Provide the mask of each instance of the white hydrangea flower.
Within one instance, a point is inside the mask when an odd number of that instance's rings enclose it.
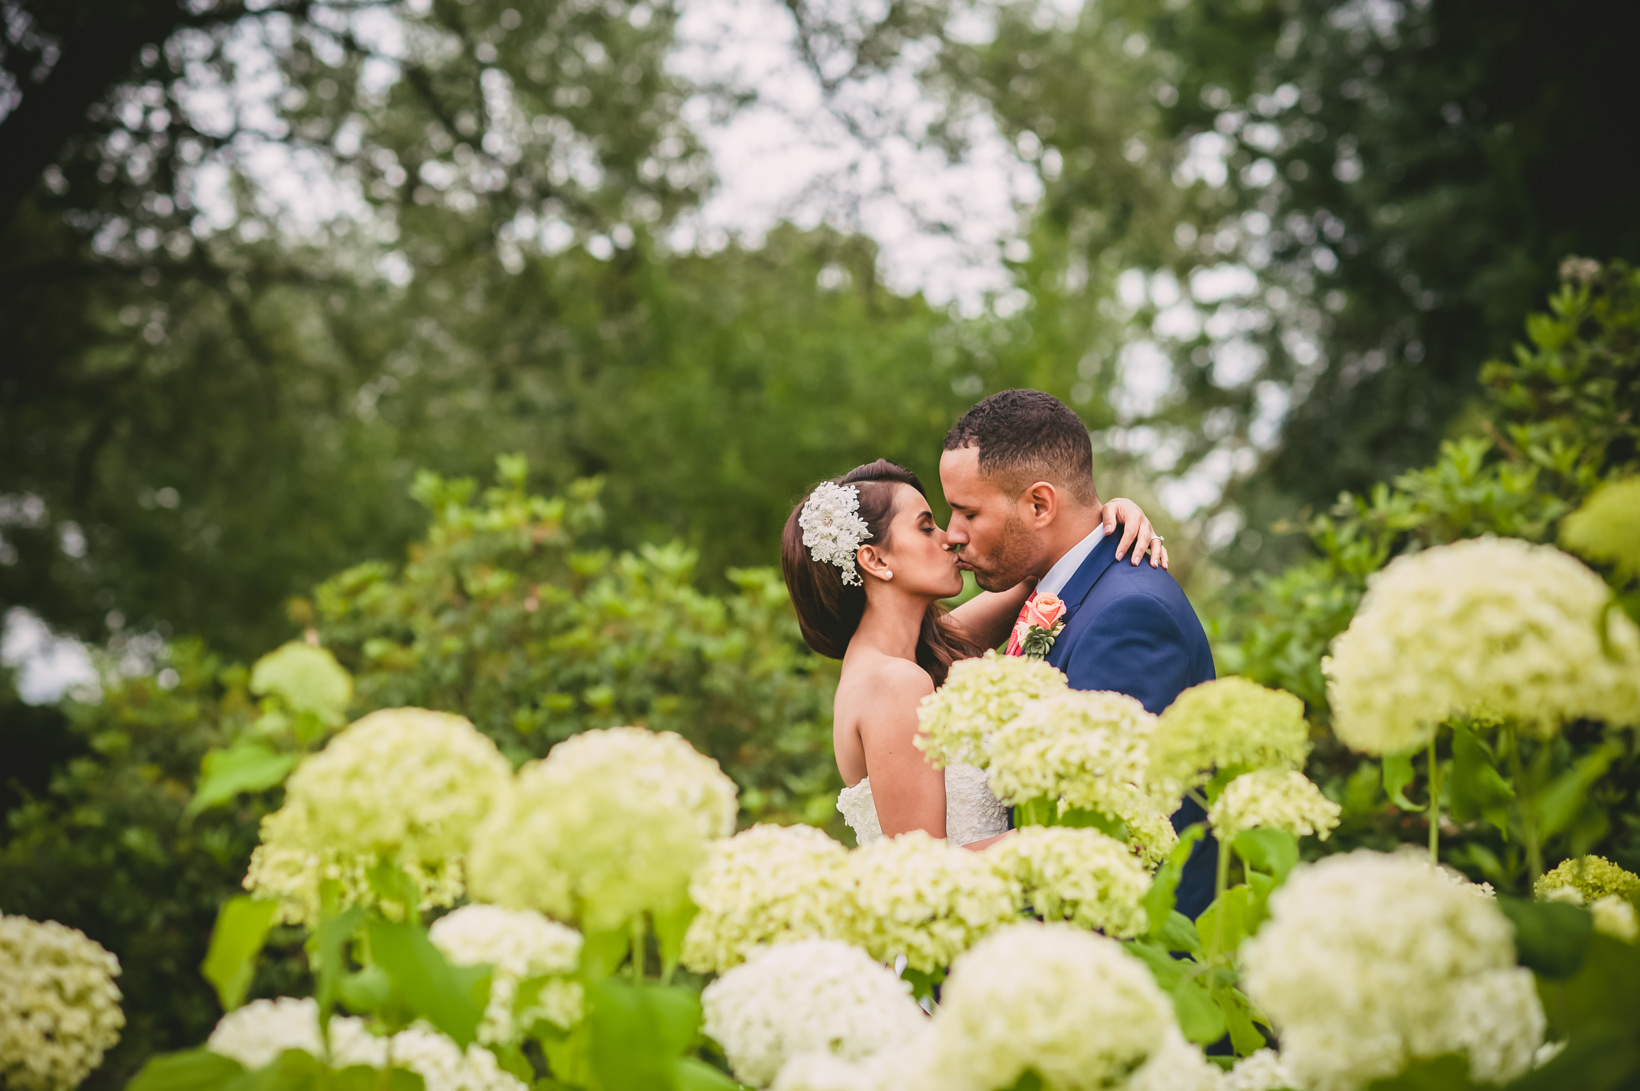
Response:
[[[1594,901],[1589,907],[1595,930],[1616,939],[1631,943],[1640,941],[1640,916],[1631,902],[1615,895],[1606,895]]]
[[[713,844],[707,862],[689,881],[690,897],[699,909],[685,936],[682,964],[699,973],[721,972],[743,961],[756,946],[786,940],[842,937],[846,932],[851,893],[846,875],[847,849],[820,830],[809,826],[756,825],[728,839]]]
[[[1453,1014],[1463,1008],[1464,990],[1477,975],[1514,967],[1513,927],[1492,901],[1455,884],[1420,855],[1359,851],[1299,867],[1270,900],[1270,920],[1241,948],[1242,984],[1249,997],[1273,1020],[1282,1038],[1284,1059],[1303,1085],[1319,1091],[1354,1091],[1375,1079],[1400,1072],[1411,1059],[1464,1049],[1475,1038]]]
[[[799,940],[766,947],[707,986],[702,995],[704,1033],[721,1045],[738,1080],[756,1087],[768,1087],[790,1058],[821,1051],[848,1060],[860,1060],[913,1033],[924,1018],[904,981],[859,949],[837,940]]]
[[[946,966],[983,936],[1018,916],[1016,889],[977,854],[933,838],[921,831],[910,831],[899,836],[876,841],[849,854],[847,870],[854,895],[853,940],[881,962],[903,955],[911,969],[927,973]]]
[[[1143,964],[1126,953],[1119,942],[1063,924],[1019,923],[1000,930],[958,959],[944,988],[942,1005],[935,1019],[937,1086],[976,1091],[1005,1091],[1029,1070],[1040,1076],[1045,1091],[1096,1091],[1119,1086],[1165,1046],[1175,1025],[1172,1005]]]
[[[984,858],[1022,890],[1024,903],[1037,915],[1048,920],[1064,920],[1123,939],[1145,931],[1148,921],[1141,902],[1150,885],[1151,876],[1124,844],[1095,830],[1058,827],[1027,827],[1016,831],[983,854]]]
[[[733,833],[737,808],[735,784],[716,765],[677,735],[624,727],[583,733],[557,745],[546,758],[521,768],[512,790],[477,831],[469,862],[469,881],[474,894],[492,903],[537,909],[557,918],[579,920],[588,932],[616,929],[644,912],[671,912],[685,901],[690,876],[705,859],[710,841]]]
[[[1417,1051],[1424,1056],[1434,1052],[1461,1052],[1468,1055],[1472,1078],[1488,1084],[1505,1084],[1531,1069],[1545,1036],[1546,1020],[1532,972],[1517,966],[1482,972],[1462,980],[1454,988],[1441,1020],[1435,1027],[1428,1047]]]
[[[374,904],[378,899],[366,876],[382,857],[391,861],[418,887],[421,910],[451,904],[463,894],[462,860],[477,824],[507,785],[511,767],[492,742],[461,716],[403,707],[370,713],[334,736],[324,750],[304,760],[288,780],[285,805],[262,821],[261,839],[243,883],[249,891],[281,901],[280,920],[308,924],[319,916],[319,886],[324,879],[338,880],[346,903]]]
[[[1091,810],[1125,823],[1136,851],[1152,866],[1164,858],[1178,839],[1168,818],[1180,803],[1176,785],[1155,783],[1148,778],[1151,744],[1157,721],[1136,699],[1119,693],[1070,691],[1028,703],[1015,719],[998,730],[989,741],[992,789],[1001,801],[1018,805],[1042,797],[1058,799],[1062,811],[1071,808]]]
[[[54,921],[38,922],[22,916],[0,915],[0,1086],[17,1091],[66,1091],[79,1085],[101,1063],[105,1053],[117,1043],[125,1020],[120,1006],[121,994],[113,979],[121,973],[118,958],[83,933]]]
[[[1591,718],[1617,725],[1640,724],[1640,630],[1623,612],[1605,610],[1612,594],[1603,580],[1570,556],[1550,548],[1507,538],[1464,541],[1397,558],[1375,576],[1349,628],[1334,641],[1330,658],[1323,660],[1336,735],[1354,750],[1375,755],[1406,753],[1425,747],[1439,724],[1453,715],[1485,713],[1547,736],[1572,719]]]
[[[389,1037],[373,1035],[361,1019],[335,1015],[329,1025],[330,1046],[329,1067],[335,1070],[358,1066],[380,1069],[388,1066],[409,1070],[422,1078],[427,1091],[527,1091],[525,1084],[501,1069],[493,1053],[475,1044],[463,1051],[453,1040],[427,1027],[414,1026]],[[206,1043],[207,1049],[253,1070],[268,1066],[287,1050],[298,1050],[324,1059],[324,1048],[318,1025],[318,1005],[311,997],[254,1001],[224,1016]]]
[[[1025,656],[1001,656],[992,650],[979,657],[959,660],[952,664],[945,684],[922,700],[918,710],[919,730],[914,741],[936,767],[964,763],[985,769],[990,761],[985,741],[1004,725],[1012,721],[1029,701],[1069,691],[1065,675],[1042,660]]]
[[[1280,1054],[1270,1049],[1260,1049],[1237,1062],[1224,1078],[1223,1091],[1297,1091],[1300,1085]]]
[[[254,849],[243,885],[252,894],[279,902],[276,920],[294,924],[311,924],[319,920],[321,909],[320,885],[328,879],[338,882],[343,905],[376,905],[380,898],[367,877],[377,858],[318,842],[301,810],[284,807],[263,817],[259,845]],[[454,859],[425,863],[401,855],[392,860],[416,887],[419,895],[418,911],[448,906],[460,899],[465,889],[461,859]]]
[[[771,1087],[771,1091],[878,1091],[877,1081],[871,1068],[860,1062],[847,1060],[829,1052],[813,1052],[795,1056],[785,1064]]]
[[[255,1000],[223,1016],[207,1040],[205,1049],[236,1061],[250,1071],[271,1065],[283,1052],[295,1050],[323,1059],[325,1051],[319,1025],[317,1002],[312,998],[284,998]],[[380,1068],[387,1062],[388,1039],[371,1033],[362,1019],[338,1015],[330,1020],[330,1066],[337,1069],[358,1065]]]
[[[473,904],[464,906],[432,923],[428,937],[455,965],[491,965],[493,972],[489,1000],[478,1034],[480,1042],[495,1044],[514,1042],[539,1018],[565,1029],[580,1021],[583,1005],[583,990],[578,982],[553,979],[542,984],[536,999],[526,1010],[515,1012],[519,984],[525,980],[574,974],[578,967],[583,938],[579,933],[532,910]]]
[[[304,760],[287,781],[285,806],[301,813],[315,843],[373,857],[379,853],[427,863],[459,858],[466,852],[472,833],[507,784],[512,768],[493,742],[463,717],[411,707],[373,712],[336,734],[322,751]]]
[[[1221,842],[1231,842],[1243,831],[1259,827],[1283,830],[1299,837],[1315,834],[1324,842],[1340,821],[1341,807],[1327,798],[1303,773],[1292,770],[1259,770],[1238,776],[1226,786],[1209,809],[1208,820]]]
[[[478,1045],[473,1045],[464,1050],[448,1037],[429,1028],[413,1026],[391,1037],[390,1061],[393,1067],[406,1069],[421,1077],[426,1091],[528,1091],[527,1085],[501,1068],[494,1053]]]
[[[816,563],[834,565],[840,569],[844,585],[858,585],[862,583],[856,564],[856,552],[870,536],[869,527],[859,514],[859,491],[856,486],[822,482],[814,490],[803,506],[798,522],[803,532],[803,543]]]
[[[1187,1040],[1175,1025],[1165,1029],[1162,1045],[1132,1076],[1126,1086],[1126,1091],[1224,1091],[1226,1081],[1224,1072],[1205,1057],[1202,1051]]]
[[[1188,789],[1208,782],[1214,769],[1302,769],[1310,749],[1309,732],[1302,700],[1289,692],[1263,687],[1245,678],[1230,676],[1186,688],[1161,715],[1152,739],[1151,776],[1158,780],[1171,780]]]

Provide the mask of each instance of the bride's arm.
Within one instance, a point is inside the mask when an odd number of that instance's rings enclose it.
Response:
[[[981,647],[995,647],[1006,641],[1020,609],[1033,587],[1033,581],[1026,581],[1004,592],[983,592],[952,610],[947,617]],[[1115,556],[1120,561],[1137,542],[1141,547],[1132,551],[1132,563],[1137,565],[1146,552],[1151,552],[1151,566],[1166,569],[1168,565],[1167,550],[1161,542],[1153,540],[1154,530],[1149,520],[1135,503],[1124,498],[1115,498],[1103,505],[1103,520],[1106,533],[1111,535],[1120,522],[1124,530]]]
[[[872,684],[877,697],[870,715],[862,718],[860,732],[871,790],[881,828],[885,836],[894,836],[918,828],[939,839],[946,836],[946,806],[944,773],[931,765],[913,742],[918,729],[917,708],[922,698],[934,691],[929,675],[914,663],[897,661],[885,667]]]

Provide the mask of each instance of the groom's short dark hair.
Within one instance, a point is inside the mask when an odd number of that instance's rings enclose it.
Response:
[[[1049,393],[1028,389],[1008,389],[992,395],[974,405],[946,434],[944,450],[976,446],[980,471],[1007,491],[1021,491],[1035,481],[1044,480],[1065,486],[1084,504],[1098,501],[1092,477],[1092,446],[1086,427],[1073,411]]]

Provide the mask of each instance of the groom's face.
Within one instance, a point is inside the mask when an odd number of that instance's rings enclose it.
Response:
[[[989,592],[1009,589],[1031,574],[1036,554],[1035,538],[1020,509],[1020,498],[1007,493],[980,471],[976,446],[946,451],[940,461],[940,477],[945,498],[952,511],[946,539],[951,547],[959,550],[959,567],[972,571],[979,586]]]

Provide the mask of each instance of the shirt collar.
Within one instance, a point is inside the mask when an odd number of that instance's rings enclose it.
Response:
[[[1051,594],[1058,596],[1105,535],[1105,528],[1101,523],[1095,530],[1064,554],[1039,581],[1036,588],[1036,594]]]

